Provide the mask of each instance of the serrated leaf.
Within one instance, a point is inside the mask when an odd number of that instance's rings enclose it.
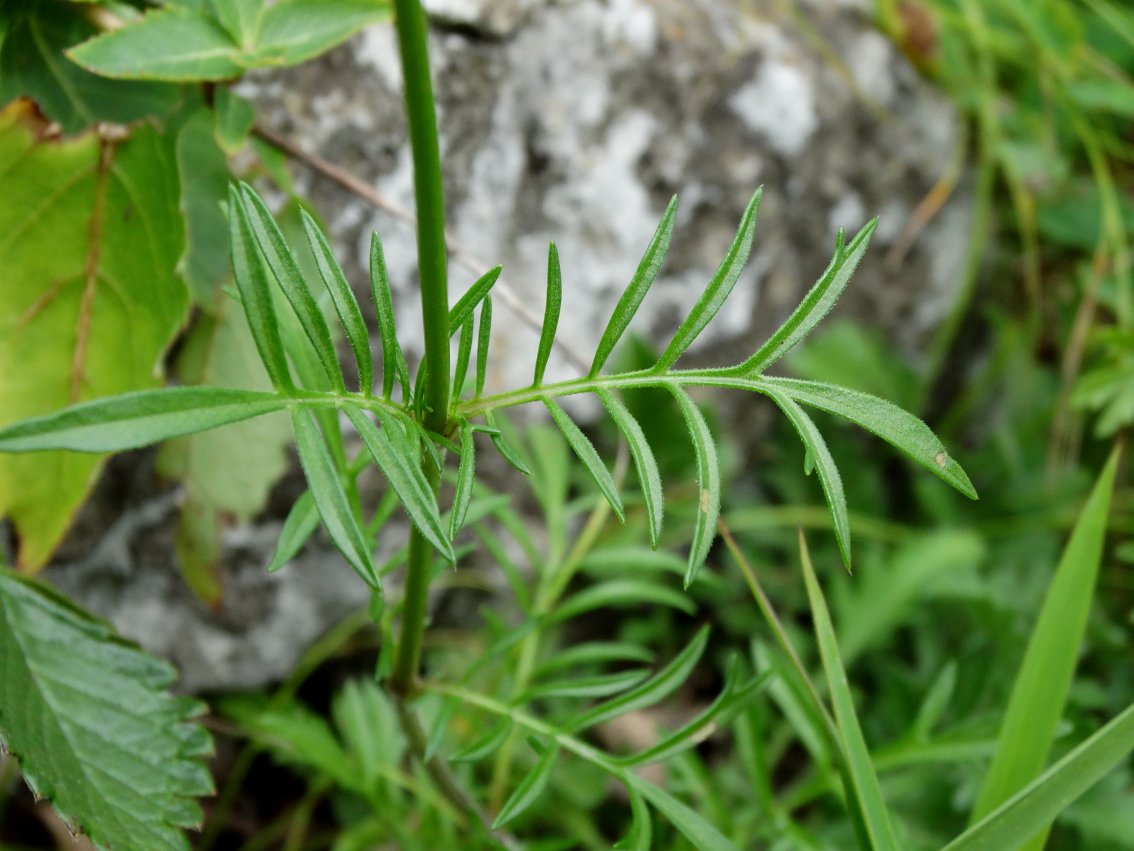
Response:
[[[959,463],[949,455],[940,440],[920,419],[891,403],[879,398],[842,387],[815,382],[761,376],[752,380],[751,388],[761,393],[769,386],[782,392],[797,402],[835,414],[855,423],[885,440],[917,463],[928,469],[970,498],[977,499],[976,491]]]
[[[482,760],[496,752],[509,737],[513,726],[510,719],[505,718],[500,721],[483,736],[469,745],[454,752],[449,758],[451,762],[473,762]]]
[[[466,421],[461,423],[460,433],[461,451],[453,502],[450,511],[449,537],[454,539],[462,527],[470,504],[475,476],[475,443],[473,437],[474,432],[470,424]]]
[[[330,295],[355,359],[358,370],[360,392],[367,394],[371,392],[374,379],[368,332],[358,303],[341,267],[337,261],[323,232],[306,211],[301,211],[302,224],[320,275]]]
[[[999,851],[1006,848],[1015,848],[1048,828],[1060,813],[1109,773],[1128,760],[1134,748],[1134,703],[999,807],[946,846],[942,851]]]
[[[874,219],[863,227],[848,246],[843,247],[843,233],[840,228],[833,260],[792,314],[757,352],[734,369],[736,373],[745,375],[762,372],[781,358],[812,331],[831,310],[844,290],[867,249],[870,239],[879,221]]]
[[[378,589],[381,584],[366,537],[351,507],[350,501],[337,472],[334,461],[322,433],[308,412],[294,408],[292,412],[292,421],[298,453],[316,508],[331,539],[353,569],[372,587]]]
[[[478,326],[475,389],[474,397],[480,397],[483,393],[487,377],[487,366],[489,349],[491,337],[492,309],[492,303],[491,298],[486,298],[482,304]]]
[[[89,836],[98,847],[127,851],[186,851],[190,847],[181,829],[198,825],[202,814],[193,799],[212,792],[211,777],[197,758],[212,751],[208,735],[202,727],[188,723],[205,708],[196,701],[174,697],[165,691],[177,676],[170,666],[115,638],[107,625],[87,615],[44,588],[0,568],[0,733],[7,748],[19,759],[22,772],[35,794],[48,799],[66,823]]]
[[[4,174],[4,202],[0,207],[0,267],[3,271],[0,319],[0,425],[54,411],[90,399],[158,385],[162,355],[184,323],[189,293],[174,271],[182,249],[183,225],[177,210],[177,178],[172,141],[149,126],[135,128],[127,138],[110,139],[91,133],[64,139],[50,137],[44,121],[29,102],[20,99],[0,110],[0,173]],[[103,459],[53,453],[32,458],[0,457],[0,516],[10,517],[20,537],[20,565],[34,570],[46,562],[96,478]],[[0,430],[9,440],[8,451],[35,448],[35,434],[52,425],[41,419],[34,427]]]
[[[273,216],[260,196],[248,184],[240,183],[239,199],[253,236],[273,276],[291,307],[319,362],[332,390],[346,391],[328,324],[299,268],[298,262]]]
[[[0,20],[10,23],[10,29],[0,43],[0,104],[6,104],[21,96],[31,98],[48,119],[59,123],[66,134],[75,134],[98,122],[126,125],[151,116],[164,116],[177,107],[180,96],[177,87],[161,83],[113,80],[98,76],[61,57],[62,52],[99,31],[83,10],[73,4],[53,3],[22,4],[31,14],[23,14],[8,3]]]
[[[599,373],[627,328],[656,277],[667,251],[673,230],[677,206],[677,197],[673,195],[633,277],[618,302],[601,337],[589,373],[591,377]]]
[[[1094,595],[1106,533],[1110,503],[1121,449],[1115,448],[1081,512],[1052,579],[1016,677],[997,741],[997,747],[974,806],[972,822],[980,819],[1009,798],[1042,771],[1059,725],[1077,664]],[[1031,838],[1026,847],[1035,851],[1042,848],[1047,833]]]
[[[444,531],[435,497],[418,462],[418,452],[407,451],[411,445],[408,440],[398,437],[397,432],[400,427],[389,413],[379,410],[374,412],[383,426],[381,430],[358,408],[346,406],[344,411],[389,483],[396,492],[412,522],[441,555],[452,563],[455,559],[451,544]]]
[[[756,191],[746,209],[733,242],[699,300],[679,327],[654,368],[658,371],[666,370],[674,364],[703,330],[723,305],[739,277],[748,259],[751,249],[762,192],[762,188]]]
[[[293,388],[273,302],[272,291],[269,282],[270,271],[257,245],[245,207],[241,202],[235,187],[230,185],[228,195],[231,262],[242,306],[262,361],[275,388],[289,390]]]
[[[648,806],[640,792],[631,786],[627,786],[627,790],[629,794],[631,806],[631,828],[627,835],[617,842],[613,847],[618,851],[650,851],[652,840],[652,826]]]
[[[551,745],[543,753],[535,766],[524,778],[502,806],[492,825],[493,830],[501,828],[516,818],[532,805],[542,792],[546,785],[558,757],[559,749],[558,745]]]
[[[675,385],[670,388],[678,403],[693,443],[697,469],[698,492],[697,509],[694,532],[684,584],[686,588],[690,587],[704,563],[716,534],[716,525],[720,507],[720,472],[715,443],[702,413],[685,391]]]
[[[534,370],[533,386],[538,386],[542,383],[546,367],[554,342],[560,312],[562,295],[562,276],[558,252],[554,243],[549,243],[545,307]]]
[[[640,426],[626,406],[608,390],[598,389],[596,394],[625,438],[635,464],[647,513],[648,528],[652,547],[657,548],[661,532],[664,509],[664,497],[658,464]]]
[[[801,530],[799,536],[802,567],[816,636],[829,689],[846,770],[845,775],[853,785],[854,799],[873,848],[882,851],[898,851],[898,846],[872,761],[859,724],[845,670],[841,661],[836,636],[827,606],[813,569],[805,539]]]
[[[784,394],[769,391],[768,396],[780,407],[797,432],[818,475],[832,515],[834,530],[840,553],[847,570],[851,569],[851,542],[848,511],[841,476],[834,460],[824,439],[812,420],[794,400]]]
[[[399,381],[402,389],[403,401],[407,402],[412,398],[409,391],[408,368],[405,357],[397,340],[393,302],[381,243],[378,233],[374,231],[371,238],[370,251],[370,270],[372,294],[375,308],[383,355],[382,371],[383,377],[383,396],[387,399],[391,398],[395,377]]]
[[[551,398],[544,396],[544,402],[556,424],[572,449],[594,479],[599,489],[610,505],[619,520],[624,520],[624,512],[616,483],[592,444],[561,406]]]
[[[26,452],[59,449],[91,453],[114,452],[143,447],[172,438],[194,433],[284,409],[289,404],[287,399],[276,394],[215,388],[175,387],[135,392],[79,404],[47,416],[27,419],[0,429],[0,452]]]
[[[708,641],[709,626],[701,628],[687,646],[664,668],[644,683],[628,692],[583,712],[563,725],[566,730],[575,732],[624,714],[654,705],[669,696],[686,681],[701,658]]]
[[[448,329],[451,336],[470,318],[478,305],[485,300],[502,273],[502,266],[497,265],[488,271],[474,282],[448,313]]]

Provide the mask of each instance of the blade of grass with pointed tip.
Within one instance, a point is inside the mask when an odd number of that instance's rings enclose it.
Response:
[[[653,805],[658,812],[662,815],[700,851],[737,851],[737,847],[709,822],[705,818],[669,793],[632,773],[626,773],[622,779],[630,786],[635,789]]]
[[[572,733],[630,712],[654,705],[671,694],[686,681],[699,661],[706,647],[709,635],[709,626],[703,626],[682,652],[660,671],[644,683],[628,692],[583,712],[563,725],[563,729]]]
[[[559,754],[559,745],[552,745],[545,750],[533,768],[524,778],[502,806],[492,825],[495,831],[513,820],[532,805],[542,792],[546,785]]]
[[[872,847],[878,851],[898,851],[898,846],[873,765],[857,717],[845,670],[841,661],[833,625],[813,568],[805,539],[801,530],[799,536],[801,560],[817,641],[825,672],[846,768]]]
[[[246,212],[235,187],[230,185],[228,196],[228,211],[232,268],[243,308],[256,346],[273,386],[278,389],[289,390],[293,387],[273,305],[267,266],[258,248]]]
[[[613,846],[616,851],[650,851],[652,840],[652,825],[649,810],[645,800],[639,791],[632,786],[626,786],[630,798],[632,819],[630,831]]]
[[[483,393],[487,377],[487,367],[489,348],[491,336],[492,310],[492,303],[491,298],[486,298],[481,308],[478,327],[475,387],[474,397],[480,397]]]
[[[374,412],[382,425],[381,430],[361,409],[346,405],[343,410],[391,486],[395,490],[412,522],[445,559],[453,563],[454,555],[451,544],[444,531],[436,499],[418,462],[418,454],[409,450],[410,441],[396,433],[399,427],[391,414],[380,410]]]
[[[1049,827],[1061,812],[1109,773],[1128,760],[1134,749],[1134,704],[1132,704],[1010,799],[950,843],[943,851],[997,851],[1018,847]]]
[[[519,472],[526,476],[532,476],[530,468],[519,454],[507,441],[496,424],[496,418],[494,412],[488,412],[485,416],[488,427],[485,431],[489,436],[493,444],[504,459]]]
[[[610,505],[619,520],[624,520],[624,511],[616,483],[592,444],[561,406],[551,398],[545,397],[543,400],[556,424],[577,456],[583,463],[595,481],[599,489]]]
[[[851,540],[847,504],[840,473],[825,441],[812,420],[795,401],[783,394],[769,391],[769,396],[785,414],[799,435],[817,472],[832,515],[835,535],[845,567],[851,569]]]
[[[677,196],[672,197],[634,275],[618,302],[600,339],[589,373],[593,377],[599,373],[627,328],[656,277],[667,251],[673,231],[677,205]]]
[[[627,441],[638,474],[646,510],[651,546],[657,548],[662,527],[664,506],[664,496],[658,464],[640,426],[626,406],[608,390],[598,389],[596,394]]]
[[[452,405],[456,405],[464,388],[472,352],[474,332],[473,323],[470,316],[461,327],[457,358],[454,367],[451,394]]]
[[[792,314],[757,352],[734,369],[736,373],[744,375],[761,372],[781,358],[811,332],[831,310],[844,290],[867,249],[872,235],[878,225],[878,219],[873,219],[859,231],[848,247],[843,248],[843,233],[840,228],[834,256],[829,266]]]
[[[692,439],[697,467],[698,490],[697,511],[694,532],[684,584],[686,588],[690,587],[704,563],[716,534],[716,527],[720,506],[720,472],[715,444],[705,419],[697,406],[685,391],[675,385],[670,388],[677,401]]]
[[[292,420],[299,458],[320,516],[333,542],[357,573],[373,588],[381,588],[381,583],[362,529],[350,506],[349,500],[321,431],[307,411],[292,409]]]
[[[370,255],[370,272],[372,293],[380,336],[383,355],[383,397],[390,399],[396,378],[400,383],[404,402],[410,401],[408,369],[405,357],[397,339],[393,302],[380,237],[375,230],[371,236]]]
[[[45,416],[30,418],[0,428],[0,452],[24,452],[48,450],[69,450],[81,452],[116,452],[145,446],[281,410],[292,403],[287,397],[266,392],[202,387],[174,387],[133,392],[82,403]]]
[[[1092,601],[1101,560],[1112,491],[1121,450],[1115,448],[1081,512],[1050,585],[1016,678],[998,737],[995,755],[984,779],[971,819],[974,823],[997,807],[1042,771],[1059,725],[1074,675]],[[1041,849],[1046,833],[1028,844],[1028,849]]]
[[[968,477],[957,461],[950,457],[941,441],[921,420],[897,406],[878,397],[841,387],[810,381],[762,376],[751,381],[752,389],[762,393],[768,385],[781,391],[799,403],[835,414],[855,423],[885,440],[917,463],[928,469],[970,498],[977,499],[977,494]]]
[[[475,443],[473,437],[473,429],[467,421],[463,421],[460,428],[461,452],[453,501],[450,511],[449,537],[454,539],[464,524],[471,499],[475,475]]]
[[[717,270],[693,309],[679,327],[670,343],[654,367],[658,371],[666,370],[673,365],[717,313],[731,292],[747,261],[751,250],[762,192],[762,187],[753,196],[746,209],[733,242]]]
[[[474,282],[449,312],[448,319],[449,335],[453,335],[473,313],[476,308],[488,295],[502,273],[502,266],[497,265],[491,269]]]
[[[546,367],[554,342],[560,311],[562,295],[562,277],[558,250],[554,243],[549,243],[546,300],[543,320],[534,371],[533,386],[538,386],[542,383]]]
[[[319,273],[331,298],[356,361],[359,377],[359,390],[365,394],[371,393],[373,385],[373,365],[369,345],[369,335],[357,300],[323,232],[307,212],[301,209],[302,224]]]
[[[240,183],[240,203],[261,253],[285,297],[292,308],[314,352],[331,387],[337,390],[346,390],[328,325],[309,288],[305,281],[290,247],[278,225],[260,196],[248,184]]]

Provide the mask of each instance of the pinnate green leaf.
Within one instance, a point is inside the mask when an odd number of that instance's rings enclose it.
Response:
[[[790,316],[759,350],[735,369],[736,373],[745,375],[759,373],[780,359],[817,326],[833,307],[844,290],[868,247],[870,239],[879,222],[875,218],[860,230],[849,246],[844,247],[843,230],[839,231],[834,255],[827,269]]]
[[[720,472],[715,443],[703,415],[688,394],[675,384],[671,390],[678,403],[693,442],[697,470],[698,494],[694,532],[684,584],[687,589],[692,584],[705,561],[716,534],[716,525],[720,507]]]
[[[493,823],[493,829],[499,829],[517,817],[534,803],[545,787],[558,757],[559,749],[556,744],[546,748],[533,768],[524,778],[502,806]]]
[[[582,461],[618,518],[624,521],[624,512],[616,483],[592,444],[561,406],[549,397],[543,399],[554,421],[577,456]]]
[[[746,209],[733,242],[704,292],[692,310],[679,327],[654,368],[659,372],[668,369],[678,360],[721,308],[734,286],[747,262],[751,249],[762,192],[762,188],[756,191]]]
[[[370,393],[373,385],[373,369],[367,329],[358,303],[341,267],[335,258],[332,250],[323,232],[306,211],[301,211],[302,223],[321,278],[330,295],[358,367],[360,393]]]
[[[599,341],[589,374],[593,377],[599,373],[625,331],[655,279],[664,259],[672,235],[677,206],[677,197],[673,196],[670,201],[650,243],[646,250],[634,275],[618,302]]]
[[[291,415],[300,461],[320,517],[331,539],[353,569],[373,588],[380,588],[381,582],[373,561],[371,550],[358,519],[353,511],[343,483],[340,479],[333,458],[321,431],[307,411],[294,409]]]
[[[25,778],[35,793],[47,799],[71,828],[90,837],[98,848],[120,851],[187,851],[189,844],[181,829],[200,825],[201,813],[194,798],[212,793],[212,780],[199,759],[212,751],[208,733],[191,720],[205,709],[197,701],[175,697],[165,691],[176,677],[171,666],[114,637],[107,625],[88,616],[46,588],[0,568],[0,738],[18,759]]]
[[[657,548],[662,527],[664,507],[664,496],[658,464],[640,426],[626,406],[611,391],[599,389],[596,394],[627,441],[639,478],[647,515],[651,546]]]
[[[552,242],[549,246],[545,308],[534,371],[533,386],[539,386],[543,381],[544,373],[553,346],[559,318],[562,298],[562,275],[557,247]]]

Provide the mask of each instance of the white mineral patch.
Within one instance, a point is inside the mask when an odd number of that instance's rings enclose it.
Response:
[[[755,79],[745,84],[735,91],[729,100],[730,106],[747,126],[764,137],[772,149],[784,156],[793,156],[800,153],[818,126],[813,86],[807,75],[794,66],[781,61],[767,61],[761,67]]]
[[[652,54],[656,48],[657,38],[657,15],[649,5],[638,0],[611,0],[604,22],[604,37],[610,43],[627,45],[642,57]]]
[[[354,42],[355,55],[357,60],[364,65],[369,65],[378,71],[384,83],[393,91],[402,91],[402,75],[394,31],[391,26],[372,26],[364,29]]]
[[[895,60],[890,41],[877,32],[867,31],[858,36],[853,43],[846,57],[847,62],[856,82],[864,94],[872,100],[885,106],[891,105],[895,94],[895,80],[893,70]]]

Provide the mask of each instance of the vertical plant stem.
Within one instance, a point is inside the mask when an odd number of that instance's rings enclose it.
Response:
[[[395,0],[395,19],[404,80],[405,105],[414,167],[414,180],[418,222],[417,238],[425,353],[421,367],[425,372],[423,397],[420,401],[426,427],[442,434],[447,426],[450,382],[447,277],[444,206],[438,134],[427,47],[427,22],[419,0]],[[402,625],[390,685],[396,694],[410,694],[417,672],[425,620],[431,547],[415,527],[411,532]],[[439,486],[439,474],[423,456],[422,463],[434,493]]]

